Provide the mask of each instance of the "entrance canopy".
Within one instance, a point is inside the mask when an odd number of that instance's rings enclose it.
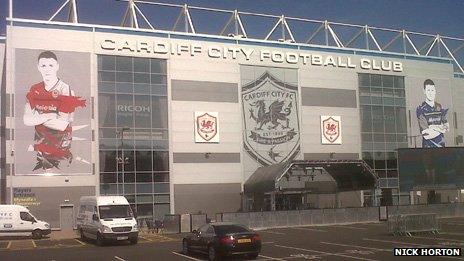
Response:
[[[244,190],[245,194],[265,193],[276,191],[305,191],[309,193],[332,193],[344,191],[351,191],[373,189],[378,178],[372,169],[362,160],[303,160],[297,161],[286,162],[274,165],[258,168],[244,184]]]

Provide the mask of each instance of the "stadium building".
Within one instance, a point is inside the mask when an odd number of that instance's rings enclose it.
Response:
[[[80,196],[88,195],[125,195],[140,217],[162,218],[165,214],[234,212],[239,211],[309,208],[358,207],[368,205],[426,203],[432,190],[436,202],[461,201],[460,186],[412,187],[407,191],[400,191],[397,160],[399,148],[461,147],[463,143],[464,125],[464,71],[460,63],[464,39],[395,30],[234,11],[132,1],[118,2],[128,6],[121,26],[114,26],[78,23],[75,0],[67,0],[49,21],[18,18],[8,15],[6,36],[0,44],[1,106],[1,202],[26,205],[55,228],[72,227]],[[190,14],[192,10],[218,13],[227,17],[220,33],[198,33]],[[180,14],[172,30],[159,29],[144,12],[146,6],[158,8],[175,8]],[[273,26],[265,37],[249,36],[245,16],[273,18]],[[305,23],[315,28],[302,39],[297,37],[298,23]],[[68,10],[67,20],[59,21],[60,13]],[[343,188],[340,179],[348,180]]]

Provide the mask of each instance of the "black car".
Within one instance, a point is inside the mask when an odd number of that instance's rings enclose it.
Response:
[[[198,230],[194,230],[183,239],[183,252],[187,254],[191,252],[200,252],[208,254],[209,260],[219,260],[221,257],[226,256],[245,255],[252,259],[257,258],[261,249],[261,238],[257,233],[242,225],[233,223],[219,222],[203,225]]]

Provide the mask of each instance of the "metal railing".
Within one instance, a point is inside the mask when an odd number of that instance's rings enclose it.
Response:
[[[230,37],[234,39],[260,41],[271,41],[284,44],[320,46],[344,49],[366,50],[375,52],[405,54],[423,57],[433,57],[450,59],[454,66],[454,72],[464,74],[464,38],[443,36],[439,34],[432,34],[385,28],[366,25],[359,25],[292,17],[281,15],[272,15],[249,12],[164,3],[136,0],[120,0],[115,3],[126,3],[127,7],[119,27],[127,27],[146,30],[173,32],[180,32],[215,37]],[[47,22],[52,23],[58,19],[60,13],[67,12],[66,23],[79,24],[77,8],[78,0],[66,0]],[[195,17],[205,18],[212,13],[219,15],[224,15],[226,21],[220,30],[202,33],[197,32],[205,32],[196,21]],[[262,32],[254,32],[246,21],[252,19],[254,23],[270,24],[270,31]],[[165,21],[169,21],[168,16],[174,13],[178,17],[171,26],[155,24],[153,20],[161,15]],[[10,0],[9,19],[13,20],[12,0]],[[166,12],[169,8],[171,12]],[[173,9],[178,12],[172,12]]]

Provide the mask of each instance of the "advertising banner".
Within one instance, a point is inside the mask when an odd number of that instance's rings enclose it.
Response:
[[[15,73],[14,77],[15,105],[15,175],[63,175],[92,174],[91,158],[91,131],[90,76],[90,54],[84,53],[43,50],[15,49]]]

